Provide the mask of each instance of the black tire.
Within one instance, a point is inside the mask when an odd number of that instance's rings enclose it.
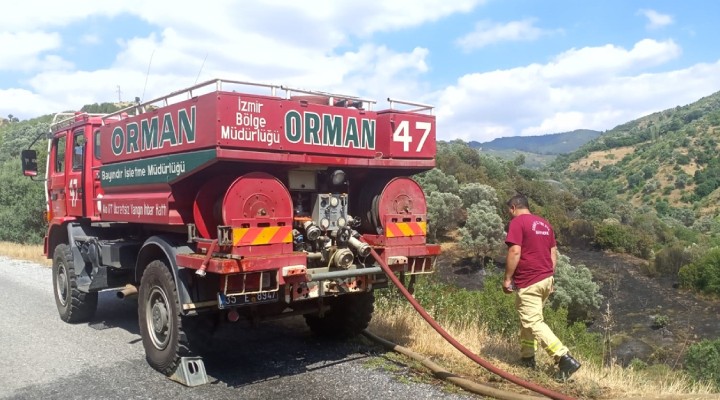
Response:
[[[182,357],[193,356],[188,338],[183,329],[183,320],[181,316],[179,299],[173,277],[169,269],[163,261],[156,260],[149,263],[142,276],[138,298],[138,308],[139,326],[147,361],[153,368],[168,376],[174,373]]]
[[[333,300],[330,304],[330,310],[326,311],[322,318],[317,314],[306,314],[305,319],[306,323],[314,334],[321,337],[333,339],[343,339],[353,337],[359,334],[367,328],[372,316],[374,309],[374,294],[370,292],[355,294],[347,294],[327,300]]]
[[[96,312],[98,300],[98,292],[93,292],[87,293],[81,292],[78,288],[72,251],[69,245],[65,244],[58,244],[54,250],[52,272],[54,297],[60,317],[64,321],[70,323],[78,323],[90,321]]]

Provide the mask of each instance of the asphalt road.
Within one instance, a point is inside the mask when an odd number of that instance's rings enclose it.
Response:
[[[73,325],[62,322],[59,318],[52,294],[51,269],[34,264],[0,257],[0,350],[0,398],[25,399],[348,399],[464,399],[477,397],[448,393],[436,385],[409,383],[396,375],[413,373],[401,367],[399,372],[389,372],[369,362],[373,357],[383,357],[379,350],[359,340],[338,343],[322,341],[311,336],[300,318],[263,324],[257,328],[249,328],[239,325],[223,332],[222,339],[223,353],[205,363],[211,383],[197,387],[189,388],[170,380],[147,365],[139,333],[137,319],[137,302],[133,300],[118,300],[113,292],[102,292],[96,318],[91,323]]]

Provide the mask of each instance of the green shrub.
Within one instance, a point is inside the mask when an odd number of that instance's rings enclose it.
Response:
[[[659,315],[654,315],[652,318],[653,321],[652,326],[653,329],[659,329],[665,327],[669,325],[670,319],[667,315],[663,315],[657,314]]]
[[[628,227],[615,223],[601,223],[595,229],[595,243],[601,248],[621,252],[625,252],[633,238],[630,230]]]
[[[664,248],[657,252],[653,261],[655,269],[659,274],[673,276],[677,275],[681,267],[692,262],[692,255],[682,244],[674,244]]]
[[[685,357],[685,368],[690,375],[696,380],[714,383],[717,388],[720,389],[720,338],[712,341],[708,340],[704,340],[689,347]]]
[[[648,365],[645,361],[642,360],[637,358],[633,358],[630,362],[628,366],[631,369],[635,371],[642,371],[646,369],[647,369]]]
[[[567,236],[569,244],[578,247],[589,247],[593,240],[595,234],[594,227],[591,222],[584,220],[573,220],[568,227],[568,232]]]
[[[692,288],[708,294],[713,294],[720,295],[720,248],[716,247],[711,249],[698,259],[690,264],[682,267],[679,273],[680,283],[685,287]]]
[[[515,341],[520,328],[519,318],[515,309],[515,295],[505,295],[501,289],[503,274],[495,273],[486,276],[483,283],[484,289],[475,291],[463,289],[453,285],[439,282],[434,275],[417,283],[414,296],[430,315],[442,325],[450,323],[466,326],[478,326],[486,328],[492,333],[497,334]],[[589,333],[585,324],[581,322],[568,323],[568,310],[562,307],[557,310],[547,306],[544,312],[545,320],[564,344],[587,360],[599,360],[602,353],[600,334]],[[376,304],[378,308],[410,307],[409,303],[395,290],[382,290],[376,292]]]
[[[595,242],[601,249],[605,249],[623,253],[629,253],[648,260],[652,254],[652,248],[654,244],[654,239],[647,233],[629,226],[610,222],[604,222],[595,227]]]
[[[602,361],[602,338],[601,334],[588,332],[586,324],[581,322],[568,323],[568,311],[564,308],[560,308],[556,310],[552,308],[546,308],[544,313],[545,321],[555,334],[574,354],[580,354],[582,358],[596,363]]]
[[[514,297],[504,294],[501,289],[502,279],[502,274],[487,275],[483,283],[484,289],[477,291],[466,290],[452,285],[436,282],[433,277],[421,285],[417,286],[414,296],[436,320],[461,325],[476,325],[486,327],[490,332],[507,336],[511,336],[518,332],[520,327],[514,305]]]
[[[570,259],[566,256],[560,255],[557,263],[555,277],[555,291],[550,300],[550,305],[554,308],[568,308],[568,316],[571,321],[585,320],[592,311],[599,309],[602,299],[599,286],[592,279],[592,275],[589,269],[582,265],[574,266],[570,264]]]

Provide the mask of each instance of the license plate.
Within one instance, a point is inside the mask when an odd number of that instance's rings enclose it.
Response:
[[[277,290],[272,292],[265,292],[250,294],[226,295],[222,293],[218,293],[218,300],[219,308],[224,308],[242,306],[247,305],[268,303],[277,302],[279,299]]]

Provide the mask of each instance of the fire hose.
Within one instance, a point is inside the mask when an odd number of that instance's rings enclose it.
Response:
[[[415,299],[404,286],[383,259],[379,256],[375,250],[371,248],[370,253],[373,257],[380,265],[382,269],[388,277],[419,314],[449,343],[466,356],[484,368],[492,373],[518,385],[545,396],[558,400],[568,400],[573,398],[546,388],[525,380],[507,372],[502,370],[475,354],[455,339],[434,320]]]
[[[425,357],[409,349],[391,342],[373,334],[367,330],[363,330],[362,334],[371,340],[376,342],[382,345],[388,349],[399,353],[411,358],[419,362],[432,371],[435,376],[440,379],[446,380],[470,392],[502,400],[535,400],[539,399],[538,397],[520,394],[509,391],[499,389],[471,381],[448,371]]]

